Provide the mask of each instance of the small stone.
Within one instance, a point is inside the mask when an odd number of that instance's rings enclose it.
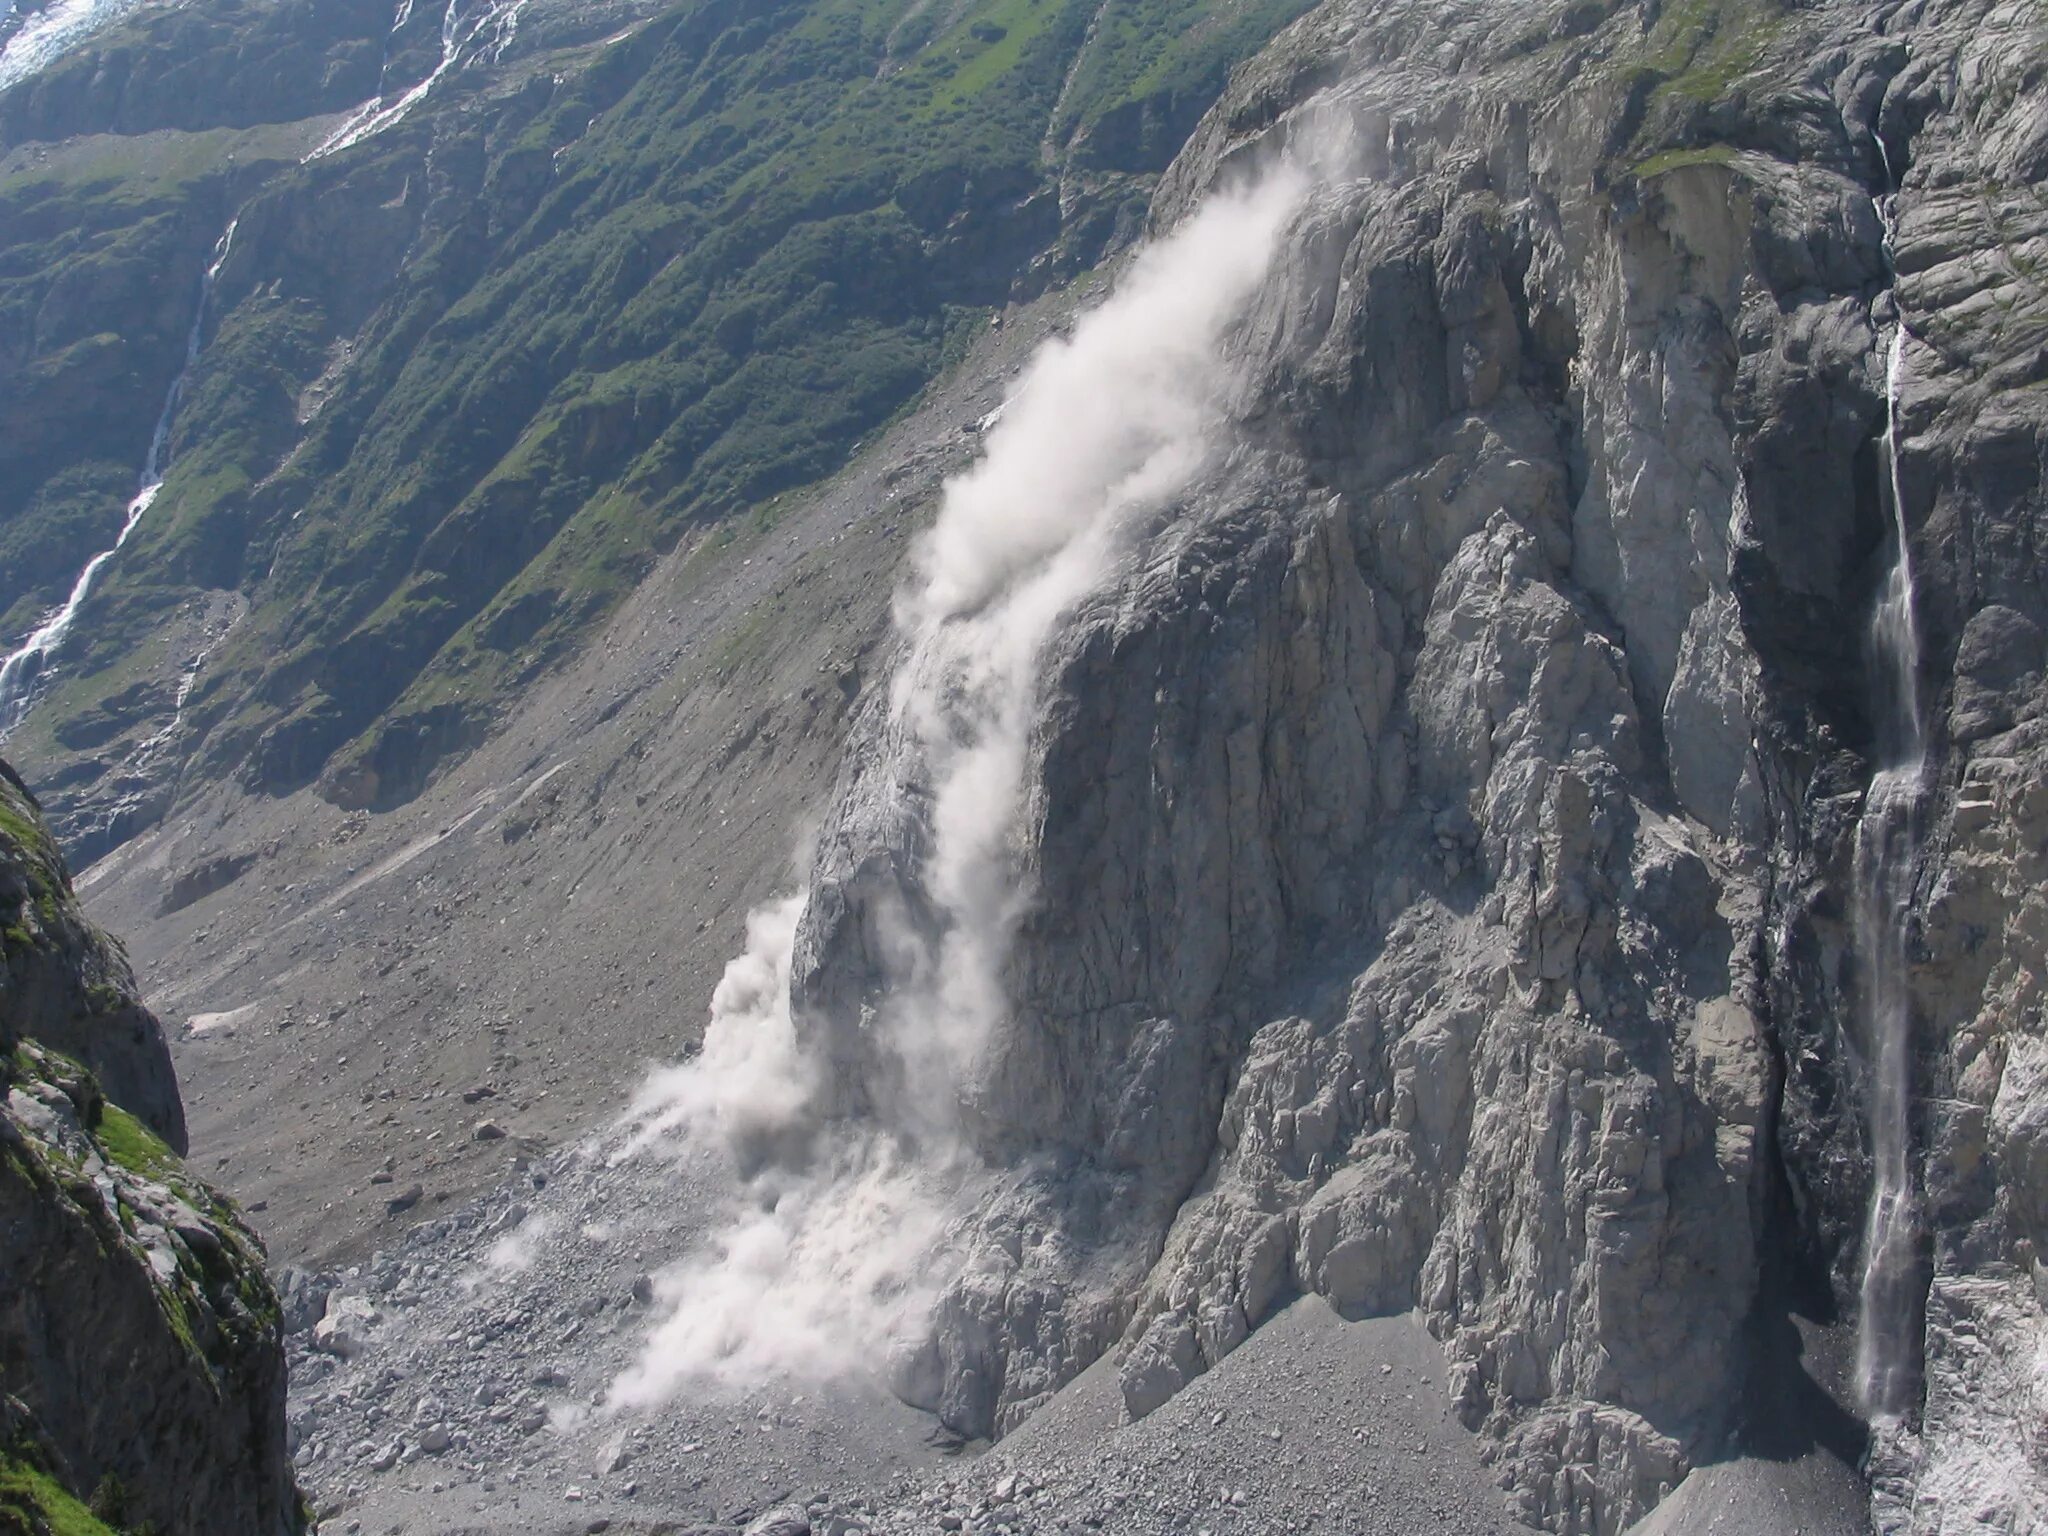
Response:
[[[477,1123],[473,1128],[471,1134],[472,1140],[479,1142],[488,1142],[504,1139],[506,1132],[493,1121],[485,1120]]]
[[[812,1536],[812,1528],[808,1515],[793,1506],[779,1506],[761,1515],[746,1526],[744,1536]]]

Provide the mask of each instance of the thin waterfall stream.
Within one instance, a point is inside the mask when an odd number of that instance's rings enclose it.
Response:
[[[1908,934],[1912,886],[1923,833],[1920,814],[1926,767],[1926,728],[1918,676],[1921,650],[1901,464],[1899,402],[1908,333],[1902,314],[1895,320],[1887,351],[1885,455],[1891,555],[1864,640],[1872,691],[1875,767],[1855,833],[1853,919],[1862,1032],[1865,1044],[1872,1188],[1864,1235],[1857,1359],[1857,1388],[1862,1408],[1873,1421],[1901,1421],[1910,1408],[1918,1377],[1917,1279],[1920,1212],[1912,1155],[1912,1020],[1908,970]],[[1878,200],[1887,268],[1892,258],[1892,224],[1884,200]]]
[[[384,45],[384,62],[379,69],[379,94],[361,105],[333,133],[304,156],[305,163],[315,162],[365,141],[402,121],[445,76],[481,55],[497,60],[513,40],[526,1],[486,0],[465,19],[461,0],[449,0],[443,12],[440,34],[441,55],[433,71],[394,100],[387,101],[383,93],[383,76],[389,65],[391,42],[410,20],[415,0],[401,0]],[[490,47],[478,46],[487,28],[494,32]]]
[[[173,420],[190,375],[202,350],[204,326],[215,284],[232,246],[237,221],[231,219],[216,244],[209,264],[202,276],[196,311],[188,332],[183,363],[171,384],[153,431],[136,493],[127,506],[123,522],[112,546],[94,555],[80,571],[66,599],[0,665],[0,739],[17,727],[35,698],[37,683],[49,677],[50,663],[64,641],[103,567],[126,543],[156,499],[168,468],[168,442]]]

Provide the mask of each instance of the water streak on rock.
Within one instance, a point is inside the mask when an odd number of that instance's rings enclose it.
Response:
[[[1873,686],[1878,770],[1869,787],[1855,837],[1855,927],[1863,1032],[1869,1067],[1867,1098],[1873,1190],[1865,1229],[1857,1374],[1861,1405],[1875,1419],[1897,1419],[1907,1410],[1917,1376],[1917,1244],[1920,1221],[1911,1152],[1912,1027],[1907,954],[1912,885],[1921,838],[1919,808],[1926,765],[1925,726],[1917,674],[1920,645],[1914,608],[1913,573],[1901,475],[1898,406],[1907,331],[1901,322],[1894,330],[1888,355],[1886,452],[1893,552],[1866,637]]]
[[[197,305],[187,337],[184,360],[169,389],[152,434],[136,495],[131,499],[114,543],[88,560],[74,582],[65,602],[52,612],[0,666],[0,739],[13,730],[27,713],[37,695],[37,685],[50,677],[50,664],[68,634],[102,569],[128,540],[159,495],[168,466],[168,440],[174,417],[203,344],[203,330],[215,283],[232,246],[237,221],[231,220],[215,245],[213,258],[202,277]]]

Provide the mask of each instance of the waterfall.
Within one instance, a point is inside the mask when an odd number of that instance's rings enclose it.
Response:
[[[237,222],[231,219],[216,244],[211,261],[202,276],[196,310],[187,337],[183,363],[171,384],[153,431],[136,493],[127,506],[122,526],[113,544],[90,559],[77,576],[65,602],[46,616],[20,647],[0,662],[0,739],[17,726],[33,702],[37,683],[49,677],[49,665],[68,634],[100,571],[129,539],[159,494],[167,467],[168,441],[173,419],[203,343],[203,329],[214,286],[231,248]]]
[[[1911,1150],[1912,1028],[1907,951],[1911,890],[1921,840],[1920,809],[1926,764],[1925,725],[1918,676],[1920,643],[1914,606],[1914,582],[1901,472],[1899,402],[1907,333],[1902,317],[1892,329],[1885,372],[1887,500],[1891,524],[1891,558],[1865,637],[1872,689],[1876,767],[1855,833],[1853,917],[1862,1023],[1869,1070],[1866,1093],[1873,1186],[1864,1235],[1856,1382],[1862,1408],[1873,1421],[1898,1421],[1909,1409],[1918,1373],[1918,1238],[1920,1221]],[[1887,266],[1891,259],[1892,225],[1883,201],[1878,202]],[[1879,139],[1888,179],[1892,168]]]
[[[137,747],[129,762],[138,769],[149,767],[168,749],[179,733],[187,705],[206,663],[213,651],[236,626],[237,618],[218,629],[210,631],[204,643],[182,670],[174,696],[172,716],[161,728]]]
[[[441,57],[431,73],[388,104],[383,95],[380,67],[380,94],[358,108],[336,131],[303,157],[307,164],[363,142],[400,122],[447,74],[465,62],[463,49],[478,42],[487,27],[496,26],[496,41],[489,54],[494,62],[512,41],[525,0],[506,6],[487,1],[466,22],[461,14],[461,0],[448,0],[441,23]],[[409,22],[414,0],[401,0],[391,30],[392,37]],[[387,36],[384,55],[388,61],[391,41]],[[481,49],[469,55],[476,58]]]

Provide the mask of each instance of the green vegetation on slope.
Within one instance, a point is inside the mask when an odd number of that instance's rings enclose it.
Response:
[[[211,587],[250,591],[254,612],[210,661],[187,711],[209,771],[284,790],[322,774],[348,803],[390,804],[488,725],[510,689],[562,657],[676,543],[838,469],[855,443],[905,409],[1003,302],[1096,262],[1228,72],[1308,0],[689,0],[623,35],[452,76],[398,128],[311,166],[276,166],[247,206],[172,438],[173,461],[160,502],[96,591],[87,623],[20,747],[38,771],[78,751],[113,757],[162,718],[171,690],[144,639],[174,606]],[[117,511],[127,451],[56,451],[67,517],[100,529]],[[143,264],[196,274],[228,209],[196,189],[175,210],[183,244]],[[0,562],[0,601],[32,601]]]
[[[1784,26],[1786,0],[1676,0],[1660,8],[1639,47],[1616,60],[1625,81],[1641,95],[1642,111],[1631,146],[1637,177],[1649,178],[1691,165],[1710,163],[1733,165],[1739,144],[1722,141],[1731,133],[1739,136],[1746,114],[1731,109],[1762,69]]]
[[[1737,81],[1760,67],[1766,47],[1782,23],[1783,11],[1777,0],[1680,0],[1663,8],[1649,40],[1651,52],[1646,65],[1663,77],[1657,94],[1708,105],[1720,99]]]
[[[203,264],[239,188],[296,159],[296,136],[262,129],[129,137],[101,136],[17,150],[0,160],[0,635],[13,642],[65,595],[87,557],[111,543],[132,494],[164,396],[182,364]]]
[[[1224,85],[1230,65],[1251,56],[1279,29],[1311,8],[1305,0],[1103,0],[1088,51],[1077,61],[1073,82],[1053,129],[1059,140],[1079,135],[1081,163],[1129,169],[1162,169]]]
[[[120,1536],[48,1474],[25,1459],[0,1448],[0,1531],[10,1536],[102,1536]]]
[[[94,1137],[107,1157],[130,1171],[160,1182],[182,1180],[183,1164],[163,1141],[126,1111],[109,1102],[103,1108],[98,1125],[93,1128]]]

